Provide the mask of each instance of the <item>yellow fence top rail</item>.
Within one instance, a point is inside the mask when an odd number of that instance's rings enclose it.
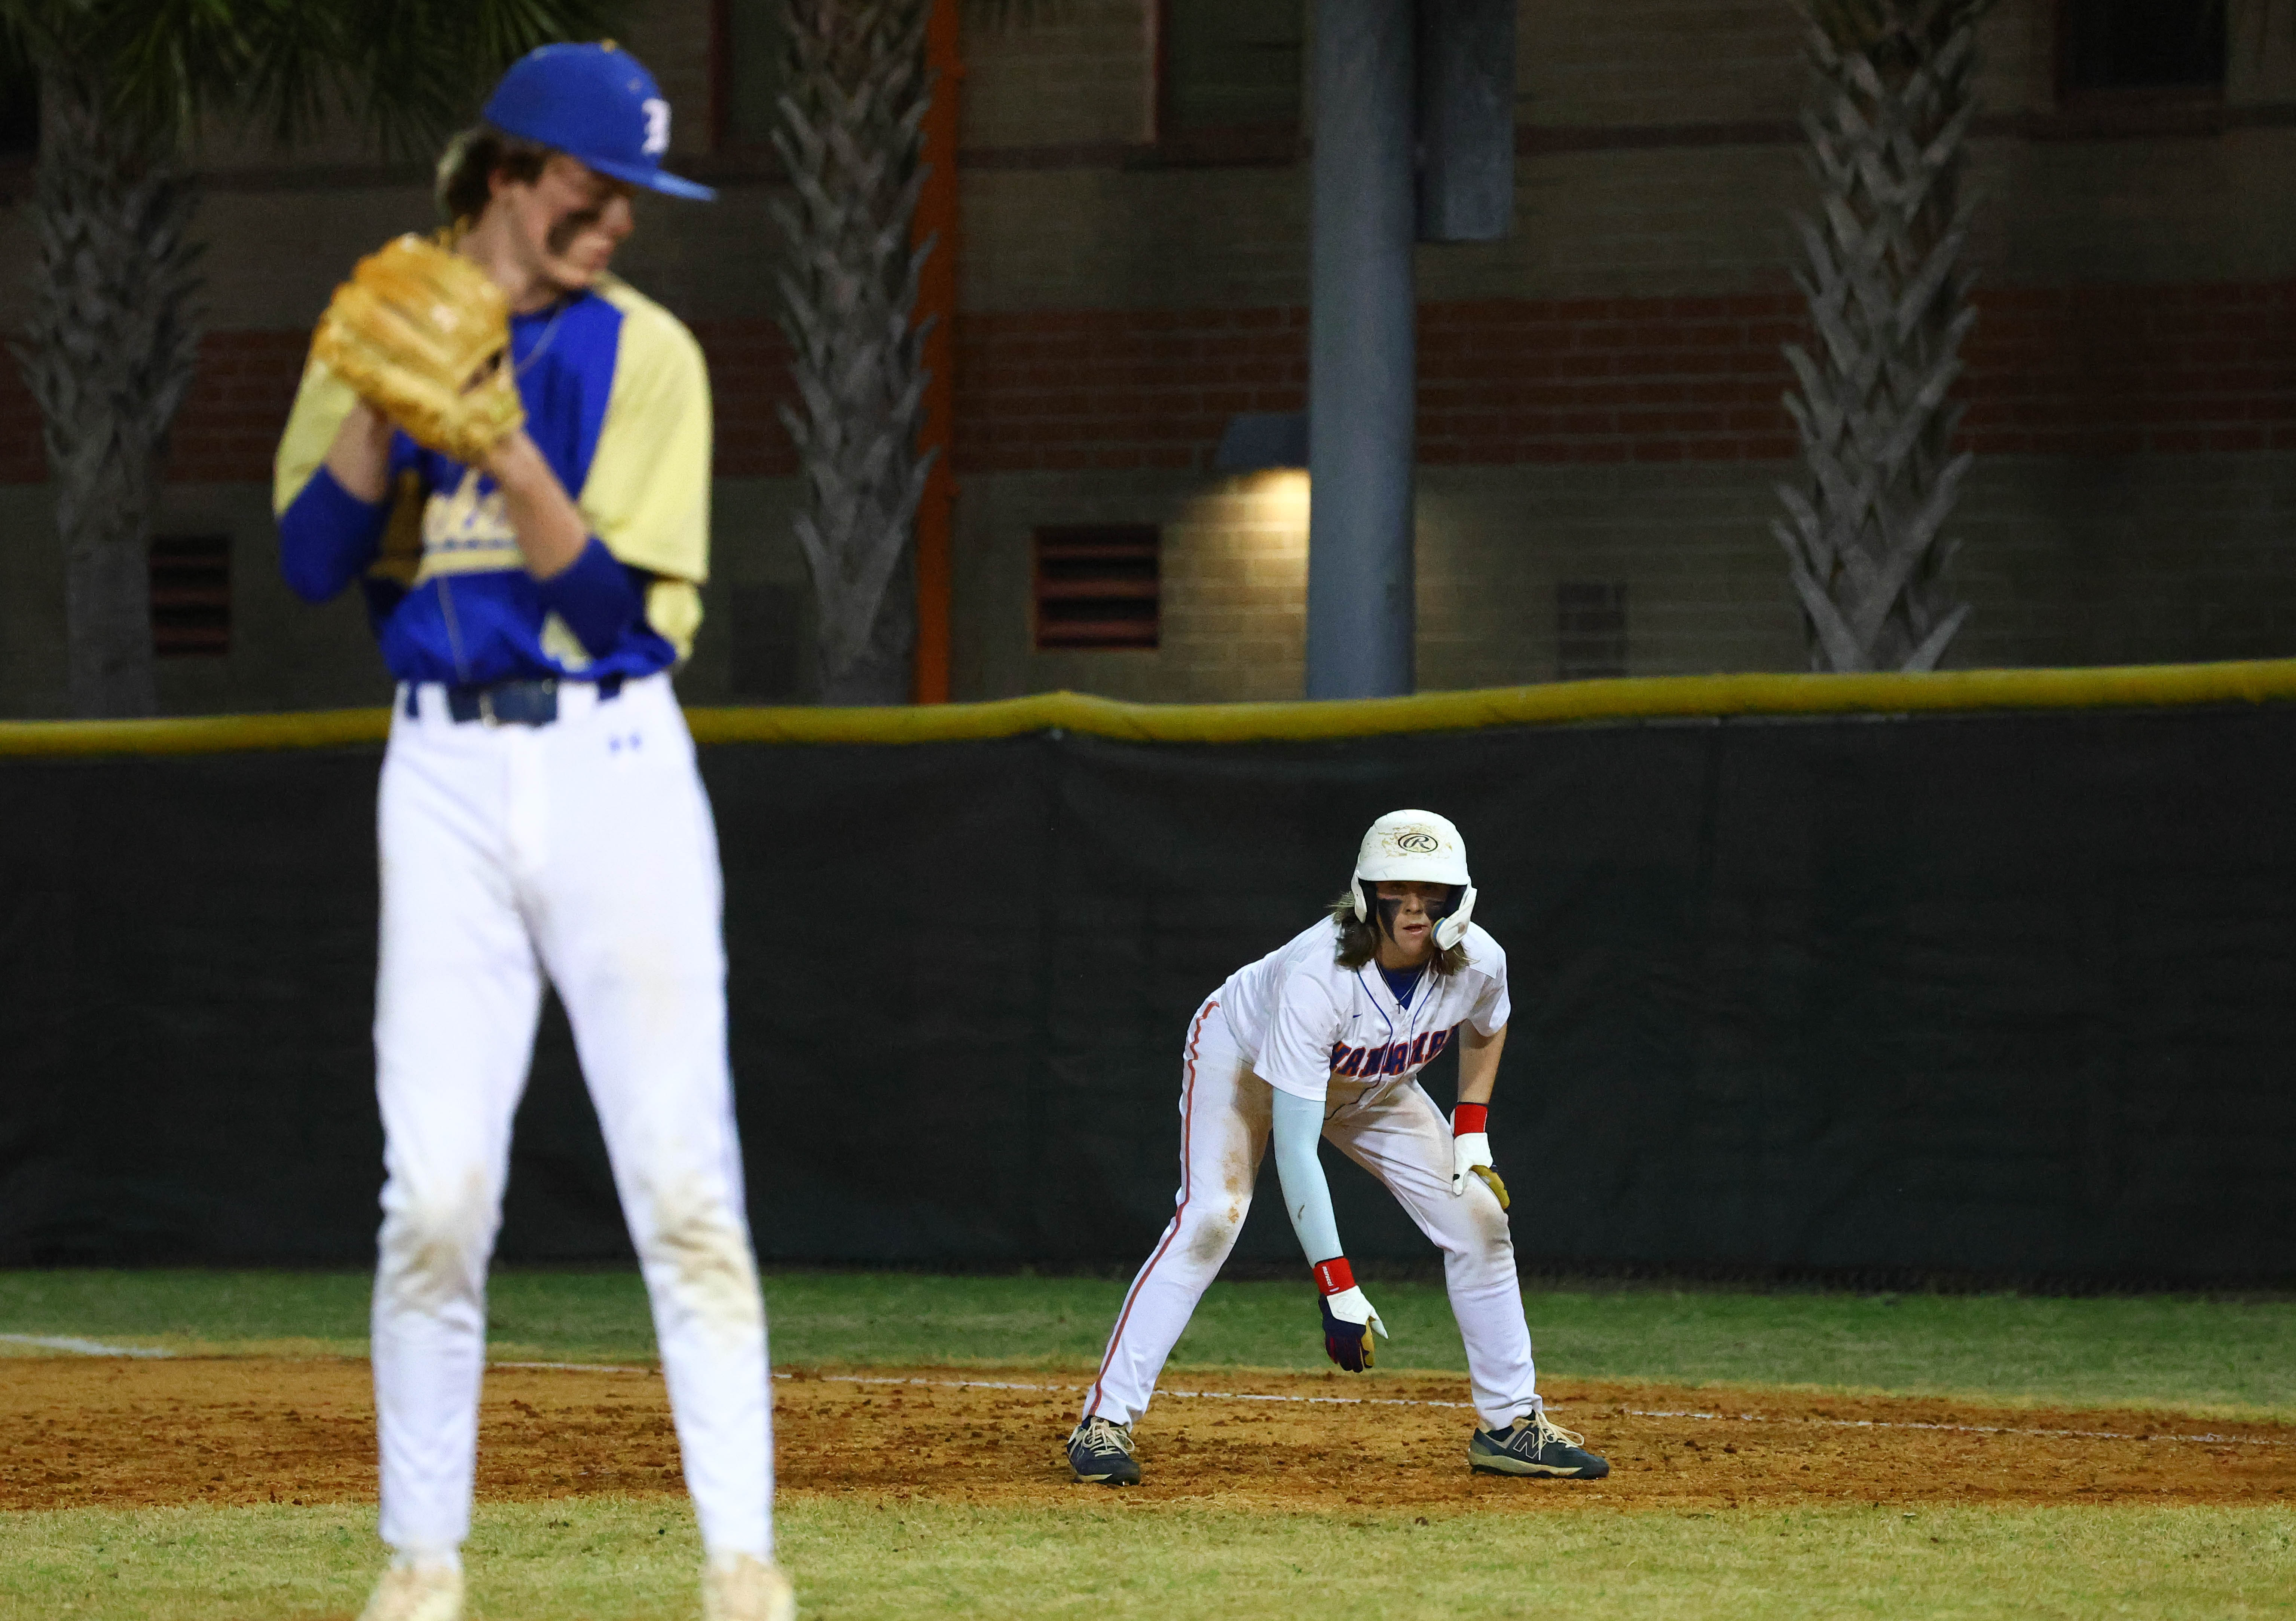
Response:
[[[996,702],[897,707],[692,708],[685,712],[701,744],[887,745],[992,739],[1058,728],[1128,741],[1177,743],[1304,741],[1497,727],[1708,718],[2259,704],[2296,699],[2296,659],[2193,664],[1857,675],[1753,674],[1585,680],[1354,701],[1163,704],[1128,703],[1062,691]],[[0,722],[0,756],[205,753],[372,745],[386,737],[390,712],[379,709],[130,720]]]

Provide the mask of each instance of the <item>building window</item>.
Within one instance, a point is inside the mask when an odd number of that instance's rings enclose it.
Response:
[[[2063,85],[2066,91],[2221,90],[2226,68],[2226,8],[2190,0],[2061,0],[2060,24]]]
[[[1034,533],[1034,646],[1044,652],[1086,649],[1154,649],[1159,644],[1160,531],[1153,524],[1089,524],[1040,527]]]
[[[734,696],[754,702],[785,703],[798,700],[803,685],[802,652],[803,588],[795,585],[767,583],[734,586],[731,592],[731,687]]]
[[[1157,134],[1160,146],[1208,157],[1289,159],[1299,149],[1303,105],[1307,9],[1302,0],[1159,0]]]
[[[160,657],[221,657],[228,654],[231,613],[229,536],[217,535],[154,538],[150,546],[149,575],[153,653]]]
[[[777,103],[785,74],[786,13],[784,0],[714,0],[713,144],[719,151],[770,151],[772,135],[779,121]]]
[[[1556,585],[1557,677],[1564,680],[1625,676],[1628,671],[1627,589],[1626,583],[1562,581]]]

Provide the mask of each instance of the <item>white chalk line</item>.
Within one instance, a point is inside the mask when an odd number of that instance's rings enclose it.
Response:
[[[1934,1421],[1780,1418],[1748,1412],[1732,1413],[1700,1411],[1618,1409],[1614,1416],[1780,1425],[2088,1439],[2287,1447],[2296,1444],[2296,1439],[2212,1434],[2142,1434],[2094,1430],[1955,1424]],[[954,1380],[834,1374],[792,1375],[784,1371],[773,1376],[779,1381],[837,1383],[858,1386],[1018,1391],[1047,1394],[1078,1394],[1089,1386],[985,1380]],[[1430,1399],[1354,1397],[1166,1388],[1156,1393],[1166,1397],[1306,1404],[1364,1405],[1461,1410],[1472,1403]],[[538,1362],[496,1362],[491,1367],[635,1373],[653,1371],[644,1367]]]
[[[2088,1430],[1952,1424],[1931,1421],[1779,1418],[1758,1414],[1694,1411],[1616,1409],[1615,1416],[1740,1422],[1775,1425],[1930,1431],[2043,1437],[2275,1446],[2296,1446],[2296,1439],[2210,1434],[2139,1434]],[[1472,1403],[1429,1399],[1352,1397],[1164,1388],[1155,1394],[1169,1397],[1313,1404],[1372,1405],[1447,1409],[1468,1409]],[[797,1382],[829,1382],[876,1386],[908,1386],[957,1389],[972,1388],[1060,1394],[1081,1393],[1090,1386],[980,1380],[945,1380],[809,1373]],[[781,1372],[775,1378],[793,1381],[797,1376]]]
[[[0,1333],[0,1342],[88,1356],[111,1356],[152,1359],[169,1358],[175,1354],[165,1349],[119,1346],[78,1337],[60,1336],[50,1337],[14,1333]]]
[[[1703,1411],[1619,1409],[1615,1416],[1777,1425],[2126,1441],[2286,1447],[2296,1445],[2296,1439],[2212,1434],[2138,1434],[2095,1430],[1970,1425],[1931,1421],[1787,1418]],[[1090,1386],[1011,1381],[938,1379],[833,1374],[797,1376],[783,1371],[773,1376],[776,1380],[927,1388],[1005,1390],[1046,1394],[1078,1394]],[[1172,1398],[1308,1404],[1390,1406],[1456,1410],[1469,1408],[1472,1403],[1430,1399],[1324,1396],[1168,1388],[1156,1393]],[[0,1342],[93,1356],[168,1358],[175,1354],[162,1349],[114,1346],[85,1338],[0,1333]],[[509,1370],[650,1374],[657,1370],[648,1366],[549,1362],[496,1362],[489,1368]]]

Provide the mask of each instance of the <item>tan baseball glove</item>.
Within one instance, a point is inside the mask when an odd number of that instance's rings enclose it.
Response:
[[[398,427],[421,444],[468,465],[479,465],[499,441],[521,426],[525,417],[509,361],[508,304],[504,293],[474,262],[432,241],[406,234],[359,261],[349,281],[339,286],[316,332],[312,353]]]

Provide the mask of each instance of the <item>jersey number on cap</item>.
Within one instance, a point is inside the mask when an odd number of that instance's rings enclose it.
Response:
[[[642,149],[649,156],[659,156],[667,151],[669,144],[670,109],[666,101],[659,98],[648,98],[641,104],[647,128]]]

